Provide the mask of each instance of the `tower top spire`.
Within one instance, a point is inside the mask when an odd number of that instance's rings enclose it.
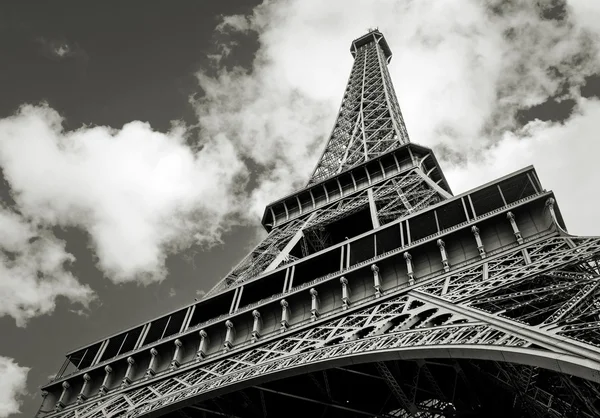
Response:
[[[376,28],[368,28],[368,33],[354,40],[351,45],[350,50],[353,57],[356,58],[356,54],[359,48],[372,42],[378,43],[383,51],[385,55],[387,62],[389,63],[391,59],[392,53],[386,40],[383,34]]]
[[[392,55],[391,51],[382,33],[376,27],[352,42],[350,50],[354,58],[353,66],[338,115],[330,137],[309,182],[310,186],[362,163],[383,155],[409,142],[409,138],[387,67]]]

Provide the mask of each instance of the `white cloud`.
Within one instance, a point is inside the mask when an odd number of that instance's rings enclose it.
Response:
[[[63,44],[54,49],[54,53],[58,56],[62,58],[70,53],[70,49],[68,45],[67,44]]]
[[[543,187],[554,191],[566,224],[570,233],[582,235],[600,235],[600,222],[597,218],[599,198],[590,192],[596,189],[600,173],[597,163],[597,156],[600,152],[600,143],[596,125],[600,119],[600,101],[582,99],[576,111],[564,124],[538,121],[531,122],[521,130],[505,133],[502,139],[478,159],[473,157],[465,166],[450,167],[445,173],[455,192],[461,192],[531,164],[535,166]]]
[[[55,238],[51,233],[28,222],[16,213],[0,207],[0,277],[0,317],[7,315],[13,316],[18,326],[24,326],[29,318],[50,313],[55,309],[56,297],[63,296],[73,303],[79,303],[86,306],[94,299],[94,292],[86,285],[82,285],[72,274],[65,270],[65,266],[74,260],[73,256],[65,251],[65,243]]]
[[[0,376],[3,376],[0,380],[0,418],[5,418],[12,414],[19,413],[21,402],[20,398],[26,394],[26,385],[27,375],[30,369],[26,367],[19,366],[12,358],[0,356]]]
[[[83,49],[77,44],[69,42],[63,38],[59,39],[53,39],[42,37],[38,37],[36,40],[41,47],[42,54],[48,58],[55,60],[59,60],[71,57],[78,56],[86,58],[88,56]]]
[[[24,106],[16,116],[0,121],[0,162],[21,212],[41,225],[77,226],[89,232],[93,247],[98,257],[98,265],[113,282],[137,281],[143,283],[162,280],[165,276],[165,259],[167,253],[194,242],[210,245],[218,242],[228,217],[237,207],[236,195],[240,186],[236,177],[245,170],[232,145],[218,135],[205,142],[200,151],[193,151],[185,142],[185,128],[175,127],[168,133],[155,132],[145,123],[131,122],[119,130],[104,127],[84,128],[68,133],[61,128],[62,119],[55,111],[45,106]]]
[[[258,217],[267,203],[305,182],[314,166],[334,121],[352,63],[349,43],[375,25],[383,32],[394,53],[390,71],[412,140],[435,149],[456,191],[475,185],[471,180],[490,179],[529,164],[536,164],[544,187],[555,188],[568,225],[575,216],[577,202],[596,203],[594,197],[573,186],[575,180],[599,178],[594,164],[580,164],[573,147],[583,148],[595,136],[590,122],[595,116],[595,103],[580,101],[579,89],[588,75],[600,72],[600,65],[597,42],[600,26],[591,16],[600,9],[582,0],[569,2],[565,20],[543,18],[539,2],[421,1],[343,1],[292,0],[283,2],[266,1],[254,9],[252,15],[226,17],[218,28],[220,34],[230,32],[241,34],[254,31],[261,43],[251,70],[221,68],[215,78],[201,72],[198,76],[200,85],[207,94],[196,106],[206,136],[219,131],[228,138],[259,166],[257,187],[252,194],[253,216]],[[571,98],[579,103],[577,113],[565,124],[535,122],[523,128],[516,119],[517,111],[544,102],[552,97]],[[581,212],[576,222],[600,225],[590,211]],[[550,168],[560,155],[565,155],[560,176]],[[506,156],[512,149],[521,149],[521,157]],[[570,136],[577,131],[577,141]]]

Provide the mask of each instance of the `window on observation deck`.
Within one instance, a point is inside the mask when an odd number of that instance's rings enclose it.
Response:
[[[76,351],[72,353],[67,356],[67,360],[64,364],[60,371],[57,373],[56,377],[65,376],[72,373],[86,368],[91,366],[102,344],[101,342],[95,344],[80,350]]]
[[[183,324],[184,319],[186,315],[186,308],[167,316],[157,319],[150,324],[150,328],[142,344],[145,345],[168,337],[179,332]]]
[[[320,277],[322,277],[340,270],[341,250],[340,248],[317,255],[313,258],[304,261],[296,266],[293,283],[293,287],[296,287]]]
[[[203,300],[196,305],[195,309],[188,327],[193,327],[206,321],[228,313],[234,292],[235,291],[231,290],[207,299]]]
[[[376,237],[376,255],[380,255],[384,253],[401,247],[401,242],[400,229],[397,224],[393,226],[377,232]]]
[[[411,238],[412,241],[416,241],[422,238],[429,236],[438,232],[434,211],[430,210],[420,215],[418,215],[413,218],[409,219],[409,223]]]
[[[518,201],[518,200],[535,194],[536,192],[534,187],[526,173],[513,177],[499,183],[501,189],[505,199],[508,204]]]
[[[466,216],[461,199],[457,200],[451,201],[435,209],[438,219],[440,230],[447,229],[466,221]]]
[[[472,193],[470,196],[472,201],[476,216],[484,215],[489,212],[504,206],[504,202],[496,184],[485,188]]]
[[[138,339],[141,334],[143,326],[141,326],[110,338],[105,350],[100,359],[102,361],[118,356],[129,351],[133,350]]]

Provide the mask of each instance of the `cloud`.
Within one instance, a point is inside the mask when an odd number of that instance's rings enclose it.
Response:
[[[19,366],[12,358],[0,356],[0,376],[3,376],[0,380],[0,418],[5,418],[12,414],[19,413],[21,402],[20,398],[26,394],[26,385],[27,375],[30,369],[26,367]]]
[[[80,57],[87,58],[87,54],[78,44],[69,42],[64,39],[51,39],[43,37],[36,38],[36,42],[41,46],[41,53],[48,58],[56,60],[66,59],[65,58],[78,56]]]
[[[595,19],[600,8],[582,0],[572,1],[562,8],[560,2],[442,1],[380,1],[375,8],[369,1],[323,2],[315,0],[290,0],[281,2],[265,1],[248,16],[228,16],[217,28],[216,36],[227,43],[231,34],[256,36],[260,45],[251,69],[220,68],[215,77],[204,71],[198,74],[199,84],[206,95],[195,103],[200,122],[207,138],[218,132],[234,143],[254,164],[257,187],[252,191],[250,208],[255,218],[261,214],[265,204],[307,181],[332,127],[352,63],[348,50],[351,41],[376,24],[384,34],[394,54],[389,68],[411,137],[414,142],[434,148],[456,191],[474,185],[470,179],[490,179],[529,164],[539,165],[543,184],[548,188],[556,188],[568,219],[577,212],[566,203],[583,199],[594,204],[594,198],[575,191],[569,176],[576,169],[577,177],[599,178],[594,164],[579,166],[571,133],[577,131],[579,148],[592,140],[594,134],[590,123],[596,112],[594,103],[582,101],[579,91],[587,76],[600,72],[598,45],[599,28]],[[574,115],[557,115],[553,118],[562,122],[521,121],[519,113],[549,100],[560,101],[568,100],[575,104]],[[552,175],[549,163],[562,154],[569,155],[562,164],[564,176]],[[590,211],[583,222],[600,225]],[[522,151],[521,157],[507,156],[511,149]],[[481,174],[467,180],[470,170]]]
[[[0,317],[8,315],[14,318],[18,326],[25,326],[29,319],[36,316],[51,313],[55,309],[57,297],[63,296],[73,303],[79,303],[86,307],[95,297],[93,292],[87,285],[83,285],[64,267],[74,260],[73,256],[65,251],[65,243],[55,238],[49,231],[35,225],[13,211],[0,207],[0,274]]]
[[[478,159],[470,159],[466,165],[450,167],[445,173],[455,192],[461,192],[521,168],[530,164],[534,164],[543,187],[554,190],[569,232],[581,235],[600,235],[600,223],[597,219],[598,206],[600,199],[589,191],[595,189],[600,173],[597,164],[597,156],[600,152],[600,144],[597,131],[597,122],[600,118],[600,101],[581,99],[572,116],[563,123],[535,121],[514,132],[505,132],[504,137]]]
[[[130,122],[119,130],[106,127],[86,127],[73,131],[63,131],[61,116],[50,107],[26,105],[14,116],[0,121],[0,164],[9,183],[17,206],[23,215],[42,226],[77,226],[90,234],[91,244],[98,258],[98,266],[114,283],[133,281],[148,283],[162,280],[165,276],[166,254],[195,243],[210,246],[220,241],[220,235],[231,223],[229,218],[239,205],[236,196],[244,183],[237,178],[246,171],[232,144],[218,135],[205,142],[195,151],[186,144],[186,128],[177,125],[168,133],[154,132],[149,125],[141,122]]]

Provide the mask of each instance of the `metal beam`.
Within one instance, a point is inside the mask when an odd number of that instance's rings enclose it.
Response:
[[[361,410],[345,406],[327,402],[321,401],[316,400],[302,396],[266,388],[259,386],[255,386],[253,387],[261,391],[272,393],[301,400],[334,408],[372,417],[378,417],[391,418],[391,416],[386,414],[382,415],[373,412]]]
[[[385,379],[388,386],[390,390],[394,395],[400,404],[408,411],[412,414],[419,412],[416,406],[408,397],[394,377],[384,362],[376,362],[375,365],[378,371]]]

